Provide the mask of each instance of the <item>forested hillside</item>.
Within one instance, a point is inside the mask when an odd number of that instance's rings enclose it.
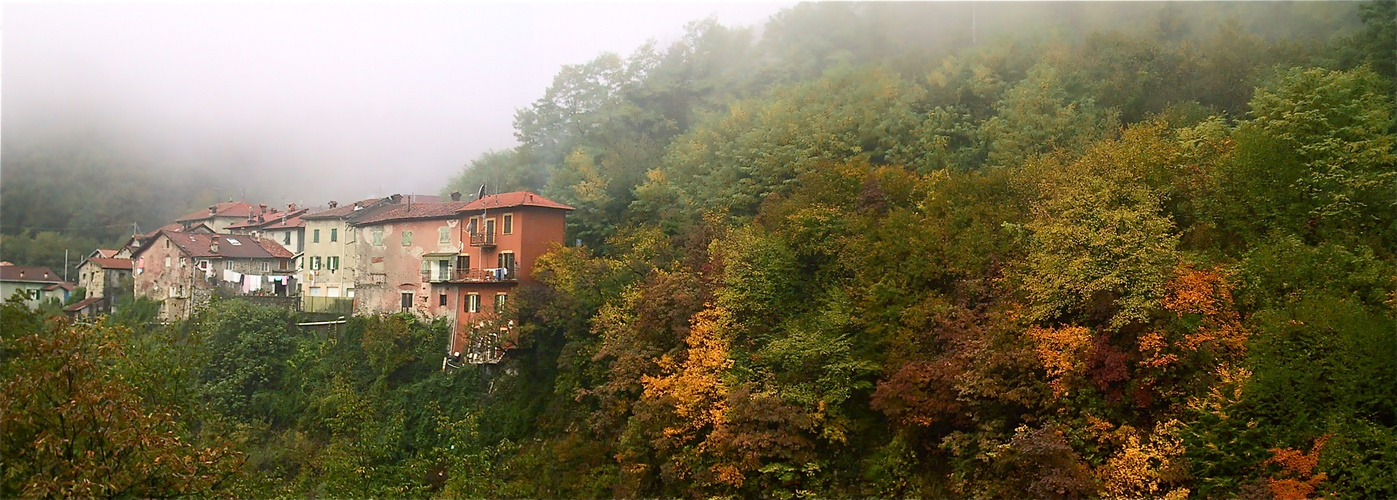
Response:
[[[222,494],[241,497],[484,497],[1385,498],[1397,496],[1397,189],[1393,99],[1397,3],[980,4],[973,35],[958,4],[801,4],[754,31],[696,21],[680,41],[563,68],[542,99],[517,113],[518,148],[485,154],[443,191],[532,189],[572,206],[567,240],[534,268],[547,285],[522,290],[512,304],[523,340],[502,364],[440,371],[447,327],[403,316],[354,318],[341,327],[297,327],[287,313],[223,301],[188,323],[152,329],[138,307],[95,327],[47,323],[11,304],[4,308],[3,496]],[[127,427],[45,433],[54,422],[108,410],[102,400],[136,416]],[[119,456],[145,476],[102,475],[85,466],[87,449]],[[78,373],[77,387],[53,373]]]

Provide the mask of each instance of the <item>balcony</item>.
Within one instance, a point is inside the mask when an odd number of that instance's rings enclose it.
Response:
[[[422,272],[423,280],[432,283],[439,283],[452,281],[456,274],[453,265],[444,269],[438,268]]]
[[[499,282],[512,283],[518,281],[518,272],[517,265],[503,268],[466,269],[456,270],[454,279],[450,280],[455,283],[492,283]]]
[[[469,234],[469,242],[470,246],[477,247],[491,248],[496,246],[495,232],[474,232]]]

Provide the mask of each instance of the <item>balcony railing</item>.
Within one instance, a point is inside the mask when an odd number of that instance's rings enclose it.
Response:
[[[470,234],[469,237],[470,246],[479,247],[492,247],[496,246],[495,237],[495,232],[476,232]]]
[[[456,274],[454,266],[450,266],[445,269],[434,267],[430,270],[422,273],[424,280],[432,283],[436,283],[452,281],[455,278]]]
[[[518,270],[517,265],[509,267],[501,268],[467,269],[457,270],[453,282],[470,283],[511,282],[518,282]]]

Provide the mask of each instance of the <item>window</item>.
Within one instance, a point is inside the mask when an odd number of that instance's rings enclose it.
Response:
[[[354,243],[356,240],[356,235],[357,231],[353,230],[353,228],[349,228],[347,231],[347,243]]]
[[[475,293],[467,294],[467,300],[465,304],[465,312],[471,313],[475,313],[479,312],[480,306],[480,296]]]
[[[372,231],[372,244],[376,246],[383,246],[383,229],[380,227],[375,227]]]
[[[470,259],[468,255],[458,255],[456,261],[456,269],[460,271],[470,270]]]
[[[446,306],[447,304],[447,294],[443,293],[439,295],[439,305],[442,306]]]
[[[451,269],[451,259],[437,259],[437,280],[442,281],[446,281],[450,279]]]
[[[426,259],[425,258],[422,262],[420,270],[421,273],[424,277],[430,274],[431,270],[431,261]]]
[[[40,291],[36,289],[31,289],[26,291],[29,299],[30,300],[38,300]]]
[[[320,230],[318,229],[314,229],[313,232],[313,243],[319,243],[320,241]]]
[[[513,218],[512,214],[504,214],[503,217],[503,229],[502,227],[503,234],[513,234]]]
[[[186,267],[187,267],[188,263],[188,259],[185,257],[181,257],[179,261],[179,265],[181,268]]]
[[[290,245],[291,241],[291,233],[292,232],[288,231],[283,233],[283,245]]]
[[[506,293],[497,293],[495,296],[494,308],[496,313],[503,313],[507,297]]]
[[[270,270],[270,262],[264,261],[262,262],[261,263],[261,270],[264,272],[269,272]]]
[[[164,260],[164,266],[167,268],[171,267],[171,257],[167,255]]]
[[[330,233],[330,242],[338,242],[337,237],[338,229],[336,228],[331,228]]]
[[[311,270],[318,270],[322,268],[322,257],[316,256],[311,257]]]
[[[231,245],[236,246],[241,246],[241,242],[239,240],[229,237],[231,238],[226,238],[226,242],[227,240]]]
[[[477,235],[478,222],[478,218],[473,217],[469,221],[467,229],[468,234],[473,235]]]
[[[210,261],[206,260],[200,260],[198,264],[198,269],[206,271],[210,269],[211,265]]]
[[[410,246],[412,243],[412,231],[402,231],[401,234],[402,246]]]
[[[444,244],[450,243],[450,239],[449,226],[440,226],[439,229],[439,243]]]
[[[412,307],[413,297],[413,292],[401,292],[401,309],[404,311],[408,311]]]
[[[493,235],[495,232],[495,219],[491,218],[485,220],[485,234],[489,235]]]
[[[498,267],[507,269],[512,271],[515,267],[515,255],[511,252],[501,252],[498,257]]]
[[[288,270],[290,260],[286,259],[280,259],[278,260],[279,270]]]
[[[326,266],[329,270],[334,271],[339,269],[339,256],[331,256],[326,258]]]

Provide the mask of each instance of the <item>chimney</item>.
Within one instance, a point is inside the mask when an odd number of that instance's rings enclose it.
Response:
[[[219,253],[220,236],[216,235],[213,235],[212,240],[210,246],[210,251],[215,254]]]
[[[332,208],[330,209],[336,208],[338,204],[336,201],[332,200],[328,203],[329,208]]]
[[[266,213],[268,208],[267,204],[264,203],[259,205],[260,211],[259,213]]]
[[[295,211],[297,207],[295,203],[288,203],[287,208],[288,211]]]
[[[212,205],[208,207],[210,217],[211,216],[212,216],[216,213],[216,209],[217,209],[216,205]]]
[[[459,192],[452,192],[450,196],[452,201],[460,201],[462,194]]]
[[[390,197],[392,204],[396,204],[400,203],[403,197],[401,194],[395,194],[391,196]]]

